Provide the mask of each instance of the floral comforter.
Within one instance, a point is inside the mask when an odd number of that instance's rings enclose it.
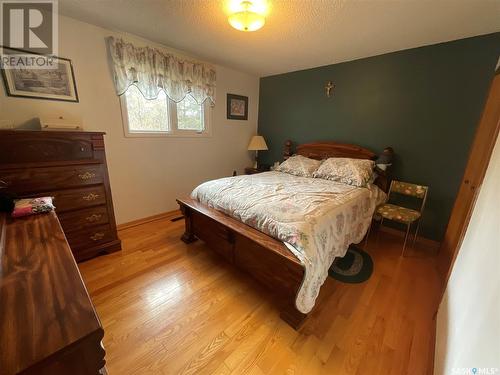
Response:
[[[343,257],[350,244],[361,242],[370,224],[375,207],[386,199],[385,193],[374,185],[362,188],[317,178],[300,177],[280,172],[266,172],[258,174],[224,178],[206,182],[194,189],[191,196],[199,201],[267,234],[283,242],[297,257],[305,267],[305,278],[296,298],[296,307],[301,312],[308,313],[313,307],[321,286],[328,276],[328,271],[335,257]]]

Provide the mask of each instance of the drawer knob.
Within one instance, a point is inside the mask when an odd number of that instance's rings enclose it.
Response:
[[[104,233],[100,232],[96,232],[98,233],[95,233],[89,238],[93,240],[93,241],[97,241],[102,239],[104,237]]]
[[[96,200],[99,196],[98,194],[93,193],[89,193],[88,195],[81,197],[85,200],[88,201],[92,201]]]
[[[95,173],[92,173],[87,171],[87,172],[80,174],[77,176],[82,180],[86,180],[94,178],[96,176]]]
[[[102,217],[102,215],[100,214],[93,214],[91,215],[87,217],[86,216],[86,221],[92,223],[97,221],[101,219]]]

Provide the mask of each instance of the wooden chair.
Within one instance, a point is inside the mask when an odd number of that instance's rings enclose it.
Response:
[[[407,226],[402,253],[403,257],[406,246],[411,226],[416,222],[417,224],[413,241],[413,245],[415,244],[417,237],[421,220],[427,197],[428,190],[428,186],[420,185],[394,180],[391,183],[388,195],[388,203],[393,193],[412,197],[422,201],[419,210],[415,210],[389,203],[381,204],[375,211],[375,215],[380,216],[380,228],[382,225],[384,220],[389,220],[404,224]],[[370,232],[371,226],[367,233],[366,242],[367,243]]]

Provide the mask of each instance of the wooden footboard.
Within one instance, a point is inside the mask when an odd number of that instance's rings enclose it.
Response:
[[[304,268],[298,259],[287,249],[283,243],[214,209],[208,207],[190,198],[177,199],[185,218],[185,232],[181,239],[186,243],[190,243],[199,238],[228,261],[251,275],[275,293],[281,306],[281,318],[295,329],[299,328],[307,316],[296,309],[295,304],[296,295],[302,283],[305,272]]]

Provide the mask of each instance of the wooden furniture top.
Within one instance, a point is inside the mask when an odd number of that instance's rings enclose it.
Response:
[[[32,367],[36,364],[43,364],[74,349],[78,342],[93,335],[99,340],[103,337],[103,331],[57,217],[54,212],[13,219],[0,212],[0,373],[5,374],[14,374]]]
[[[337,157],[354,158],[375,160],[377,158],[377,154],[367,149],[360,146],[335,142],[331,141],[315,142],[297,145],[294,153],[292,153],[292,141],[286,141],[285,146],[284,155],[285,159],[295,154],[304,156],[310,158],[320,160],[326,159],[332,157]]]
[[[74,134],[89,134],[104,135],[107,133],[100,131],[93,131],[71,130],[51,130],[29,129],[1,129],[0,134],[10,134],[8,135],[17,134],[24,135],[32,133],[40,133],[45,134],[49,137],[56,135],[64,135],[69,133]]]
[[[277,254],[301,266],[303,266],[293,253],[281,242],[235,219],[234,219],[223,213],[207,206],[189,197],[181,199],[177,199],[178,203],[183,204],[191,208],[224,225],[228,228],[234,231]]]

